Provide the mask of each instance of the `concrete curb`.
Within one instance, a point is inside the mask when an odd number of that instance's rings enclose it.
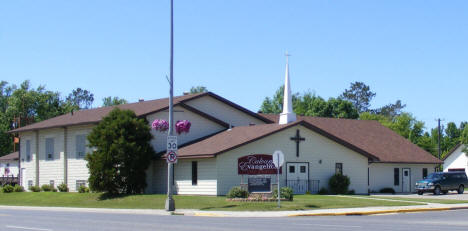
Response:
[[[356,216],[375,215],[382,214],[403,213],[421,212],[440,211],[457,210],[464,209],[468,209],[468,205],[467,207],[454,207],[432,208],[428,208],[406,209],[384,210],[376,211],[372,211],[352,212],[330,213],[316,213],[300,214],[296,214],[288,215],[288,217],[312,216]]]
[[[181,209],[174,212],[168,212],[164,210],[152,209],[120,209],[98,208],[81,208],[59,207],[45,207],[23,206],[4,206],[0,205],[0,209],[24,210],[41,211],[74,212],[103,213],[115,214],[152,215],[164,216],[171,215],[196,216],[201,217],[285,217],[323,216],[360,216],[384,214],[421,212],[440,211],[468,209],[468,204],[457,204],[442,206],[439,204],[438,206],[424,207],[419,206],[411,208],[397,207],[399,208],[383,207],[349,208],[339,209],[325,209],[321,211],[307,210],[309,211],[210,211],[203,212],[205,211],[186,209]]]

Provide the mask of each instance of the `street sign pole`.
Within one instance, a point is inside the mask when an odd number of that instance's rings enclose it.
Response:
[[[277,170],[277,190],[278,204],[278,208],[282,207],[281,206],[280,199],[281,195],[280,188],[280,169],[284,162],[284,154],[279,150],[278,150],[273,153],[273,164],[276,166]]]
[[[280,167],[277,167],[277,183],[278,199],[278,208],[282,207],[281,206],[280,201],[280,179],[279,175]]]
[[[173,128],[174,124],[173,117],[173,0],[171,0],[170,7],[170,18],[171,16],[170,23],[170,77],[169,82],[170,86],[169,95],[169,132],[168,136],[173,136]],[[172,186],[173,178],[173,172],[174,174],[173,167],[174,169],[173,163],[168,162],[168,172],[167,193],[167,197],[166,201],[165,206],[166,211],[175,211],[175,202],[173,198],[173,184]]]

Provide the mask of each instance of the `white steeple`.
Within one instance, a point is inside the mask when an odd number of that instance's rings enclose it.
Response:
[[[280,115],[279,124],[285,124],[296,121],[296,115],[293,111],[292,104],[292,97],[290,85],[289,74],[289,67],[288,58],[290,55],[286,52],[285,57],[286,55],[286,66],[285,79],[283,100],[283,111]]]

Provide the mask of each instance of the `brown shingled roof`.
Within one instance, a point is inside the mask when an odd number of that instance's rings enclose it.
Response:
[[[167,110],[169,102],[168,98],[162,98],[164,99],[159,99],[139,102],[126,104],[115,106],[103,107],[92,109],[76,111],[73,114],[69,113],[46,120],[13,130],[9,131],[9,133],[13,133],[37,130],[41,129],[90,124],[97,123],[105,116],[116,107],[123,109],[128,109],[134,111],[137,116],[143,116],[163,110]],[[186,108],[226,127],[228,127],[228,124],[193,108],[183,103],[206,95],[208,95],[223,102],[265,122],[272,122],[267,119],[240,106],[211,92],[206,92],[204,93],[200,93],[174,97],[174,105],[180,105]]]
[[[222,132],[199,142],[184,147],[179,150],[179,154],[181,158],[203,157],[212,157],[280,131],[286,128],[300,124],[338,143],[367,157],[373,162],[398,163],[443,163],[427,152],[376,121],[370,121],[343,119],[311,117],[305,117],[299,116],[298,121],[285,125],[271,124],[241,127],[236,127],[229,131]],[[268,116],[268,119],[275,121],[275,116]]]
[[[8,154],[4,156],[0,157],[0,161],[5,161],[18,160],[19,158],[19,152],[14,152],[9,154]]]

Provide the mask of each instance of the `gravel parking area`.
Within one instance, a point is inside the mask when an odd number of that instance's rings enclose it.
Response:
[[[454,191],[450,192],[445,195],[441,194],[442,195],[435,195],[431,193],[424,193],[423,195],[419,195],[415,193],[413,194],[386,194],[371,194],[371,196],[386,197],[390,198],[392,197],[405,198],[409,198],[430,199],[438,199],[459,200],[468,200],[468,193],[466,190],[464,194],[459,194]]]

